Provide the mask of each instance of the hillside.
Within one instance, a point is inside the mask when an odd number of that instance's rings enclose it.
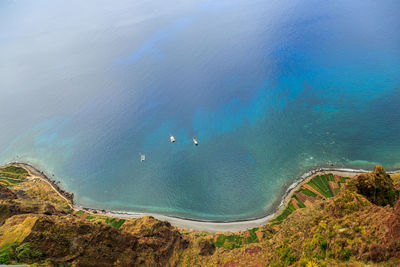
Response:
[[[82,211],[76,211],[72,210],[69,202],[59,194],[44,179],[30,177],[24,169],[12,167],[7,167],[0,170],[0,263],[40,263],[44,265],[56,266],[62,263],[67,266],[131,266],[135,265],[154,266],[177,265],[178,255],[186,247],[188,243],[177,230],[167,222],[163,222],[147,217],[126,222],[115,218],[91,216]]]
[[[396,267],[400,262],[400,202],[398,196],[400,185],[400,174],[390,176],[378,165],[372,173],[362,174],[352,178],[344,177],[327,173],[318,175],[303,184],[294,192],[282,213],[266,225],[246,231],[231,234],[223,233],[214,234],[175,228],[167,222],[162,222],[150,217],[135,219],[121,219],[81,210],[74,210],[69,198],[54,190],[53,185],[38,175],[18,166],[10,166],[0,168],[0,263],[34,263],[47,266],[57,266],[61,264],[65,266],[227,266],[323,266],[376,264]]]

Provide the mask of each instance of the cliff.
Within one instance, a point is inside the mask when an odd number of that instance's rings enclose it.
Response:
[[[181,233],[167,222],[163,222],[147,217],[126,222],[112,218],[97,218],[82,211],[78,212],[72,210],[67,200],[51,188],[50,184],[39,178],[32,179],[24,169],[3,168],[0,173],[0,263],[38,263],[48,266],[57,266],[61,264],[75,266],[173,266],[177,264],[179,253],[187,247],[188,241],[184,239]],[[124,222],[123,226],[117,222]]]
[[[44,179],[20,167],[13,166],[0,169],[0,263],[23,263],[50,266],[248,266],[326,266],[375,264],[389,266],[397,266],[400,262],[400,203],[398,196],[400,185],[400,175],[388,175],[381,166],[377,166],[373,172],[356,176],[352,179],[330,174],[317,175],[294,192],[282,213],[265,226],[238,233],[220,233],[214,234],[175,228],[167,222],[162,222],[150,217],[135,219],[121,219],[71,208],[71,202],[56,190]]]

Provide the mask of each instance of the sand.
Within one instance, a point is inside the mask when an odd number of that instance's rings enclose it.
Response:
[[[316,169],[305,174],[289,186],[284,195],[282,200],[273,213],[262,217],[246,220],[227,222],[223,222],[201,221],[175,217],[152,213],[140,213],[112,211],[108,211],[78,206],[69,201],[69,197],[66,197],[56,184],[56,182],[50,179],[41,171],[40,171],[33,166],[25,163],[20,163],[14,162],[6,165],[15,165],[23,167],[28,170],[33,177],[42,179],[49,183],[53,189],[59,193],[62,197],[68,201],[74,210],[84,210],[88,212],[112,217],[125,218],[139,218],[145,216],[151,216],[159,220],[171,222],[169,223],[174,226],[181,229],[201,231],[204,231],[212,233],[221,232],[238,232],[265,225],[269,221],[281,212],[286,206],[290,200],[293,193],[300,187],[314,177],[318,175],[330,173],[340,176],[353,177],[358,174],[368,172],[367,170],[343,169],[325,168],[327,169]],[[399,173],[399,171],[389,172],[387,173]]]

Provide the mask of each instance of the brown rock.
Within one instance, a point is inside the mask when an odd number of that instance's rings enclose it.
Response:
[[[157,221],[152,225],[147,225],[139,232],[134,234],[102,224],[95,224],[79,220],[77,217],[70,215],[64,216],[45,216],[37,220],[29,235],[24,241],[30,243],[34,249],[41,252],[43,258],[56,265],[67,262],[72,263],[77,266],[135,266],[139,265],[146,266],[163,266],[174,265],[177,263],[179,252],[186,248],[188,243],[175,228],[172,227],[169,223]]]
[[[15,195],[11,190],[4,186],[0,184],[0,200],[8,200],[17,199],[16,193]]]
[[[44,214],[49,215],[59,214],[58,213],[58,212],[54,206],[50,204],[47,204],[45,208]]]
[[[209,256],[213,255],[216,249],[215,245],[208,240],[203,239],[199,241],[198,246],[200,250],[200,251],[199,255],[204,256]]]
[[[249,254],[257,254],[261,251],[261,247],[257,246],[253,246],[255,247],[246,248],[245,252]]]

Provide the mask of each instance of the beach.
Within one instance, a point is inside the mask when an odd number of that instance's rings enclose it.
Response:
[[[189,230],[204,231],[212,233],[223,232],[236,232],[243,231],[264,225],[276,216],[279,215],[289,202],[293,193],[315,176],[330,173],[341,176],[348,177],[352,177],[369,171],[367,170],[324,168],[320,168],[307,172],[289,186],[284,195],[280,203],[273,213],[257,218],[249,218],[248,220],[228,221],[205,221],[169,216],[153,213],[146,213],[118,211],[113,211],[102,209],[95,209],[88,207],[84,207],[74,204],[73,199],[73,193],[67,192],[58,186],[58,182],[49,178],[44,172],[29,164],[18,162],[12,162],[3,166],[12,165],[22,167],[26,169],[33,179],[38,178],[45,181],[62,197],[70,204],[71,208],[77,211],[80,210],[84,210],[90,213],[103,215],[112,217],[127,218],[138,218],[146,216],[151,216],[159,220],[167,221],[177,228]],[[393,171],[388,174],[397,173],[400,171]]]

